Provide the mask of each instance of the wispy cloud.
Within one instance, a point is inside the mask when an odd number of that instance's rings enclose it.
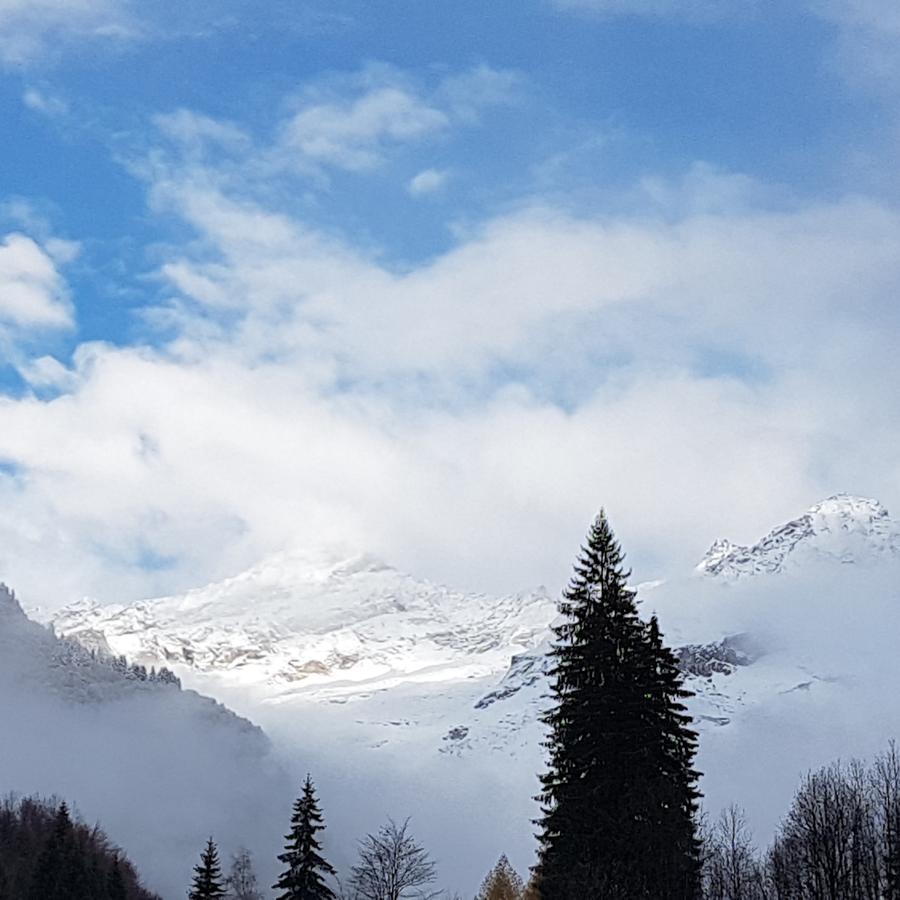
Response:
[[[644,16],[660,18],[704,18],[726,16],[755,9],[759,6],[759,0],[551,0],[559,9],[605,16]]]
[[[386,85],[372,87],[359,96],[342,100],[325,100],[306,104],[283,125],[279,143],[281,152],[287,157],[295,153],[302,159],[352,170],[368,169],[377,164],[386,145],[419,139],[448,127],[449,119],[445,113],[400,87]]]
[[[449,175],[447,171],[432,169],[426,169],[416,174],[409,182],[407,186],[408,192],[414,197],[420,197],[439,192],[443,189],[447,182]]]
[[[31,64],[57,52],[60,46],[74,40],[118,40],[133,37],[137,28],[136,22],[125,0],[0,0],[0,63],[19,66]]]
[[[30,86],[23,94],[22,100],[26,107],[34,111],[51,118],[63,117],[68,111],[68,104],[60,97]]]
[[[458,128],[477,126],[482,110],[512,102],[520,78],[513,73],[483,66],[444,77],[430,87],[389,66],[371,65],[359,72],[329,76],[309,85],[287,100],[269,139],[252,138],[232,123],[219,121],[184,109],[157,118],[157,124],[178,148],[173,164],[181,166],[180,153],[194,161],[217,154],[217,177],[224,177],[234,165],[245,188],[256,178],[266,182],[285,173],[323,179],[333,170],[362,173],[374,170],[402,148],[444,138]]]

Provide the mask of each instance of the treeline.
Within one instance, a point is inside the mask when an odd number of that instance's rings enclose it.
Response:
[[[171,685],[180,689],[182,685],[180,680],[173,671],[164,666],[157,668],[153,665],[148,669],[144,664],[130,663],[124,655],[112,655],[100,652],[93,648],[87,649],[80,642],[73,638],[56,636],[58,642],[55,657],[56,662],[72,669],[92,665],[101,666],[110,670],[126,680]]]
[[[29,797],[21,799],[7,798],[0,805],[0,900],[161,900],[157,896],[143,889],[133,866],[98,826],[91,827],[73,818],[66,804]]]
[[[715,823],[704,831],[703,900],[898,900],[900,896],[900,753],[894,743],[868,767],[857,761],[835,763],[805,776],[772,844],[764,854],[756,850],[742,810],[733,807],[725,811]]]
[[[272,887],[279,900],[402,900],[413,897],[430,900],[447,894],[433,889],[436,878],[436,863],[410,832],[408,820],[400,823],[390,820],[376,832],[369,834],[360,842],[357,862],[352,868],[346,884],[341,882],[335,870],[322,853],[320,834],[325,828],[323,817],[312,781],[308,776],[295,803],[283,851],[277,857],[283,868],[280,876]],[[219,897],[234,900],[261,900],[266,894],[261,890],[249,852],[243,849],[233,856],[229,876],[223,874],[215,842],[210,837],[200,856],[188,894],[189,900],[214,900]]]

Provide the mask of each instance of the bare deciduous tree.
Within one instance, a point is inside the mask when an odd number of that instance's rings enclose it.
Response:
[[[844,900],[850,896],[859,900],[877,900],[881,897],[876,832],[865,769],[857,763],[846,766],[837,763],[805,777],[770,854],[770,865],[773,884],[777,897],[823,900]]]
[[[720,817],[712,827],[705,830],[702,879],[703,883],[703,896],[709,900],[762,900],[765,896],[763,871],[743,810],[733,804],[721,813]]]
[[[258,887],[256,875],[253,868],[251,852],[245,848],[240,848],[232,857],[229,875],[227,879],[228,897],[234,900],[262,900],[262,894]]]
[[[876,758],[870,774],[870,783],[879,838],[879,853],[881,861],[884,900],[900,900],[900,756],[896,744],[892,741],[887,752]]]
[[[436,881],[435,864],[425,849],[420,846],[408,832],[408,819],[399,826],[390,818],[375,834],[369,834],[360,844],[358,863],[353,867],[349,884],[351,897],[355,900],[431,900],[439,896],[440,891],[430,891],[428,887]]]

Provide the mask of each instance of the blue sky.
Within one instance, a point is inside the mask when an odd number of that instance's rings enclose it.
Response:
[[[800,0],[776,5],[749,0],[527,0],[399,2],[131,4],[126,0],[0,0],[0,391],[0,491],[11,514],[0,557],[9,579],[47,605],[88,592],[108,600],[176,589],[221,576],[291,543],[327,540],[373,549],[420,574],[461,584],[505,588],[560,580],[592,509],[605,502],[633,545],[636,568],[647,577],[689,565],[721,531],[744,540],[836,489],[865,492],[900,502],[900,473],[893,461],[900,220],[895,160],[900,138],[900,17],[889,0]],[[510,529],[544,549],[511,548]],[[65,574],[47,574],[47,553],[61,560]]]

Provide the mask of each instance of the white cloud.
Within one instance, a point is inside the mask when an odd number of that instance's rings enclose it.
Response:
[[[30,377],[64,386],[70,393],[51,401],[6,399],[0,406],[0,456],[22,474],[0,477],[0,499],[19,511],[2,525],[0,560],[6,577],[46,605],[88,593],[112,600],[171,590],[235,572],[265,552],[295,541],[346,539],[422,574],[472,587],[513,588],[542,582],[561,585],[586,523],[599,503],[606,503],[643,578],[692,562],[719,533],[761,531],[837,488],[875,494],[900,509],[900,468],[891,462],[898,435],[895,287],[900,283],[900,218],[888,208],[854,199],[779,213],[753,207],[741,189],[737,207],[729,207],[730,181],[695,179],[658,194],[675,207],[661,218],[582,218],[538,207],[487,221],[444,255],[400,273],[288,216],[224,195],[192,165],[155,185],[156,214],[178,215],[196,231],[196,240],[170,253],[162,271],[174,300],[153,312],[177,335],[165,350],[85,346],[69,374],[50,363],[34,364]],[[143,573],[137,563],[146,550],[177,560],[170,570]],[[705,199],[695,204],[684,196],[694,182]]]
[[[74,390],[78,385],[78,379],[75,373],[52,356],[42,356],[25,362],[19,366],[20,373],[29,385],[35,388],[48,388],[60,391],[67,391]]]
[[[0,323],[9,328],[21,329],[70,328],[73,324],[73,313],[64,282],[57,269],[54,259],[32,239],[22,234],[14,233],[6,236],[0,244]]]
[[[447,76],[429,88],[388,65],[370,65],[359,72],[332,76],[306,87],[286,104],[288,111],[280,117],[271,141],[256,143],[232,123],[219,121],[184,109],[156,118],[156,124],[180,152],[169,158],[157,152],[143,168],[183,168],[186,162],[199,163],[217,151],[217,169],[203,168],[204,178],[216,180],[231,177],[245,186],[256,180],[264,184],[286,173],[323,178],[332,169],[362,173],[377,168],[393,153],[410,146],[444,138],[457,128],[475,126],[483,109],[513,102],[520,77],[511,72],[482,66]]]
[[[449,123],[447,115],[402,88],[393,86],[375,87],[357,98],[309,104],[292,116],[283,128],[280,142],[283,153],[297,153],[301,158],[353,170],[368,169],[378,164],[384,144],[414,140],[446,128]]]
[[[57,51],[60,44],[71,40],[120,39],[133,36],[136,27],[125,0],[0,0],[0,63],[11,65],[26,65]]]
[[[408,193],[414,197],[419,197],[440,192],[446,184],[448,177],[448,172],[434,169],[426,169],[415,175],[409,182],[407,186]]]

